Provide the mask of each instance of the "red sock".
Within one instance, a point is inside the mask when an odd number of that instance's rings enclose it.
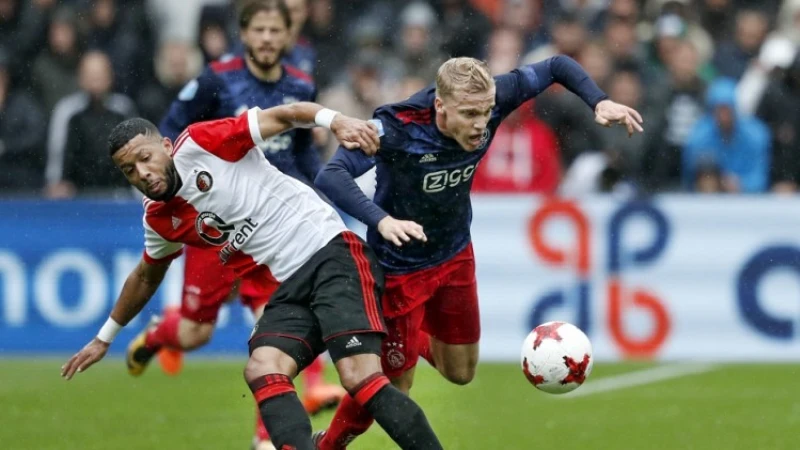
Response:
[[[171,310],[166,312],[162,321],[156,328],[147,334],[145,344],[149,350],[156,351],[163,347],[177,349],[181,349],[178,334],[178,329],[181,316],[179,310]]]
[[[429,334],[423,331],[419,331],[418,336],[418,350],[419,356],[423,357],[431,366],[435,367],[435,362],[433,356],[431,352],[431,339]]]
[[[306,393],[312,388],[318,385],[322,382],[324,367],[323,358],[319,356],[307,367],[302,372],[304,375],[303,380]]]
[[[351,396],[347,395],[343,399],[336,411],[335,415],[324,437],[318,445],[318,450],[335,450],[344,449],[354,439],[368,430],[373,421],[372,415]]]
[[[263,422],[258,405],[257,404],[256,411],[256,436],[259,441],[265,441],[270,440],[269,434]]]

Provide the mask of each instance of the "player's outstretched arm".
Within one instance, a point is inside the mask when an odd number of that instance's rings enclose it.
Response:
[[[170,265],[169,261],[156,264],[149,264],[142,259],[127,279],[120,295],[106,323],[95,337],[82,349],[68,360],[61,368],[61,376],[68,380],[72,378],[76,372],[82,372],[104,357],[113,339],[124,326],[138,314],[154,294],[161,283]]]
[[[371,228],[375,228],[385,239],[399,246],[413,238],[423,241],[427,240],[422,226],[412,221],[400,220],[394,218],[367,197],[355,182],[355,178],[362,175],[371,169],[375,164],[374,160],[358,150],[352,151],[340,147],[337,152],[318,174],[315,180],[315,185],[340,208],[347,213]]]
[[[380,145],[377,127],[370,122],[350,117],[311,102],[297,102],[258,111],[259,130],[263,139],[282,133],[292,128],[308,128],[317,125],[330,129],[341,143],[348,149],[360,148],[368,154],[374,154]]]
[[[625,125],[630,135],[635,131],[642,132],[642,117],[637,111],[624,105],[618,104],[608,99],[608,95],[599,88],[589,75],[578,63],[568,56],[559,55],[517,69],[509,73],[496,77],[497,91],[497,103],[503,113],[508,114],[522,104],[545,90],[554,83],[559,83],[578,96],[595,112],[596,122],[604,126]]]

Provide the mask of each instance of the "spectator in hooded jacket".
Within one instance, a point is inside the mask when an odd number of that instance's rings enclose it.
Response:
[[[707,94],[707,111],[694,126],[688,137],[683,154],[683,183],[686,188],[691,189],[694,185],[698,168],[716,164],[722,174],[724,192],[760,193],[768,188],[771,144],[771,136],[768,128],[761,120],[737,114],[736,103],[736,82],[729,78],[719,78],[710,85]]]

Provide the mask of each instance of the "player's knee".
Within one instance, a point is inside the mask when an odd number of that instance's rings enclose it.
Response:
[[[250,383],[262,376],[269,374],[283,374],[293,378],[297,372],[297,364],[292,357],[277,348],[271,347],[259,347],[254,350],[249,358],[244,370],[244,377],[247,383]]]
[[[442,375],[449,381],[457,385],[465,385],[470,383],[475,378],[476,368],[474,365],[464,364],[454,365],[456,364],[449,365],[445,363],[441,370]]]
[[[477,344],[446,344],[436,340],[432,340],[433,351],[436,356],[436,367],[441,374],[449,381],[458,385],[465,385],[470,383],[475,377],[479,355]]]
[[[180,343],[184,350],[193,350],[203,346],[210,341],[214,331],[215,326],[214,323],[202,323],[186,321],[185,326],[181,326],[179,333]]]
[[[342,358],[336,362],[336,366],[342,386],[350,393],[355,389],[367,378],[377,372],[381,372],[379,357],[374,354],[360,354]]]
[[[342,386],[350,392],[368,377],[381,371],[380,355],[383,336],[376,333],[361,333],[357,334],[346,334],[332,338],[326,344],[338,372]]]
[[[405,394],[409,394],[411,389],[413,385],[413,371],[408,371],[396,377],[390,377],[391,384]]]

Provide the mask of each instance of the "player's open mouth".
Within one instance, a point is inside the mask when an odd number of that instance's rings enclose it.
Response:
[[[163,182],[159,181],[156,182],[148,186],[148,191],[152,194],[156,194],[160,193]]]
[[[474,135],[469,137],[469,143],[474,145],[478,145],[481,141],[482,139],[482,135],[480,134],[478,135]]]

